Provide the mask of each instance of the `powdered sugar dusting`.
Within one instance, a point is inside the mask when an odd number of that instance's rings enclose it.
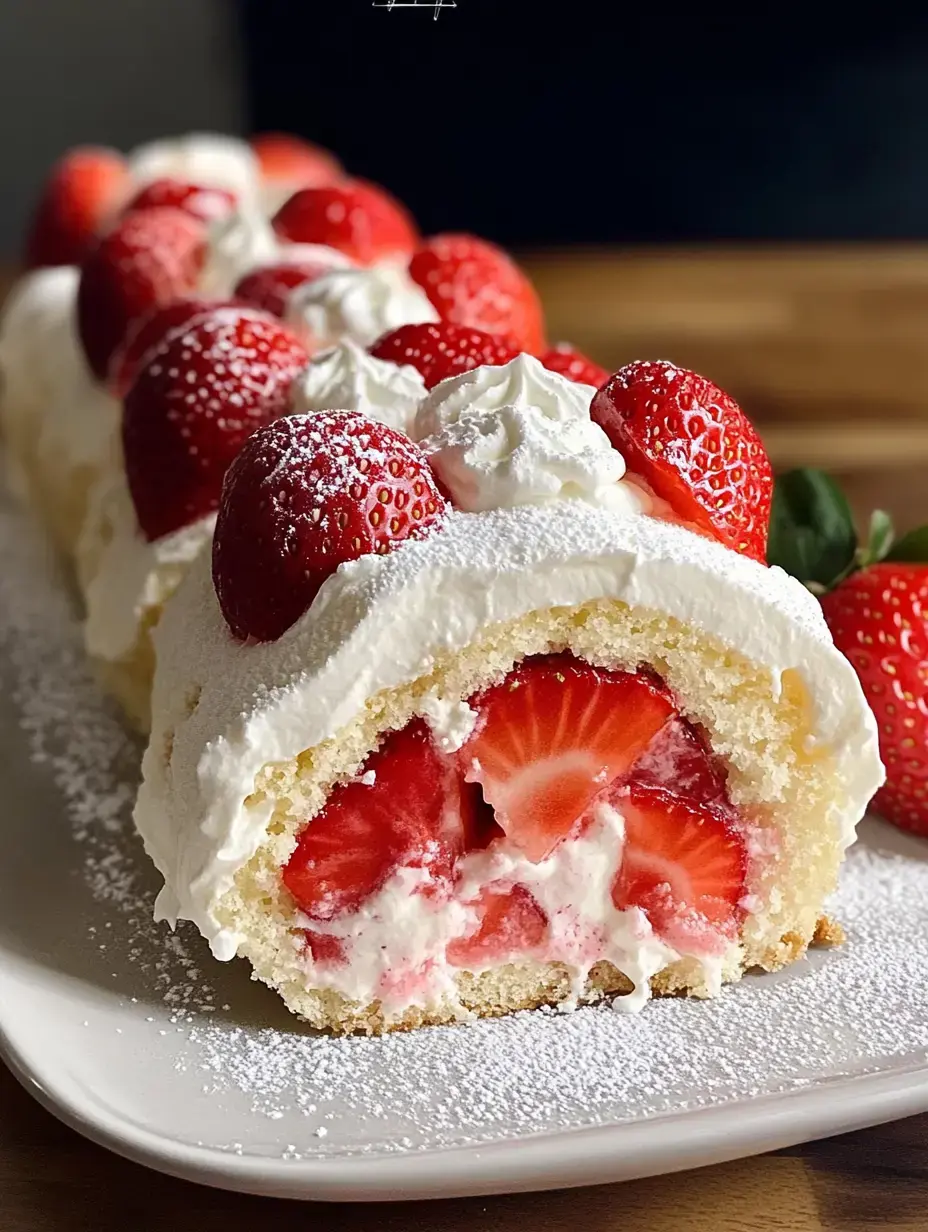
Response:
[[[873,823],[849,858],[833,911],[849,932],[846,948],[820,953],[776,976],[749,977],[713,1002],[655,1001],[638,1017],[620,1017],[599,1006],[567,1014],[540,1011],[465,1026],[428,1029],[379,1039],[329,1039],[285,1018],[275,996],[248,984],[242,964],[214,965],[200,939],[184,925],[176,935],[150,921],[154,879],[128,820],[139,749],[100,698],[84,664],[78,630],[67,595],[45,565],[41,539],[22,515],[0,507],[0,661],[32,755],[34,780],[52,778],[61,806],[41,841],[80,865],[80,890],[63,928],[78,931],[92,953],[87,976],[138,1016],[150,1038],[144,1065],[180,1109],[178,1134],[203,1121],[200,1104],[212,1109],[219,1129],[206,1144],[236,1154],[271,1154],[290,1160],[435,1149],[628,1121],[798,1089],[895,1063],[928,1064],[928,845]],[[112,1034],[105,1041],[119,1065],[132,1033]]]

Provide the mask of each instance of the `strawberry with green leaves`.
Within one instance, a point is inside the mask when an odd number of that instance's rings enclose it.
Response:
[[[836,645],[854,666],[879,727],[880,750],[887,772],[887,781],[874,798],[873,807],[887,820],[902,828],[928,837],[928,526],[896,539],[890,518],[884,511],[873,512],[866,543],[858,544],[850,508],[836,483],[821,471],[803,469],[788,473],[777,481],[772,508],[768,559],[803,581],[821,600],[823,613]]]

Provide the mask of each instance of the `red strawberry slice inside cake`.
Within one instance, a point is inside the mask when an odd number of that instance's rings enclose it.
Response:
[[[766,457],[738,487],[756,452],[752,428],[734,402],[661,367],[665,435],[715,416],[711,448],[742,461],[725,472],[725,517],[707,509],[700,458],[688,448],[652,450],[657,409],[597,425],[594,396],[571,355],[560,372],[525,354],[474,365],[463,349],[448,375],[423,392],[408,435],[357,410],[307,410],[258,429],[245,444],[224,481],[211,559],[196,560],[157,627],[153,727],[135,819],[164,880],[158,915],[194,919],[219,959],[242,955],[293,1011],[324,1030],[373,1032],[606,998],[621,1010],[639,1010],[653,994],[713,995],[748,970],[777,970],[812,944],[854,827],[882,775],[874,725],[851,666],[834,648],[812,594],[759,559],[769,510]],[[370,360],[415,367],[416,340],[407,336]],[[616,401],[635,376],[605,382]],[[372,402],[373,370],[356,360]],[[664,474],[665,458],[678,459],[673,481]]]

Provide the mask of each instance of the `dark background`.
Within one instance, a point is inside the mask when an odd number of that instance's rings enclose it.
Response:
[[[409,203],[425,231],[464,227],[511,245],[746,238],[912,238],[928,235],[928,18],[900,16],[871,5],[825,22],[795,5],[723,18],[658,9],[650,16],[625,14],[622,6],[563,0],[545,5],[519,0],[458,0],[455,10],[373,8],[369,0],[239,0],[250,125],[255,129],[289,128],[337,149],[348,166],[388,185]]]

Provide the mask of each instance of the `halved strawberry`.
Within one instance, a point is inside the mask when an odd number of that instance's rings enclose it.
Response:
[[[236,208],[236,195],[227,189],[193,183],[166,177],[154,180],[145,185],[128,203],[123,210],[124,214],[140,210],[165,207],[177,208],[206,223],[228,218]]]
[[[216,510],[227,468],[252,432],[288,411],[291,382],[309,360],[300,341],[275,318],[245,306],[216,309],[173,334],[138,373],[126,397],[123,410],[122,435],[127,480],[141,530],[149,541],[156,540]]]
[[[408,259],[417,243],[417,229],[407,210],[382,187],[360,180],[351,180],[342,184],[299,190],[283,205],[273,219],[274,231],[290,243],[324,245],[339,250],[361,265],[370,265],[380,261]]]
[[[669,945],[682,952],[717,953],[735,938],[744,915],[740,902],[745,892],[747,856],[743,841],[724,809],[678,796],[660,787],[632,783],[615,802],[626,823],[622,863],[611,893],[617,909],[639,908],[646,914],[655,932]]]
[[[290,292],[296,287],[331,272],[332,265],[321,260],[283,262],[258,268],[247,274],[239,281],[234,292],[236,297],[278,317],[283,318]]]
[[[359,778],[335,788],[318,814],[307,824],[281,876],[303,913],[312,919],[327,921],[356,909],[400,867],[426,868],[435,884],[447,883],[463,847],[460,776],[453,763],[438,751],[424,722],[416,719],[401,730],[390,733],[362,767],[365,775],[373,771],[374,781],[368,786]]]
[[[123,342],[132,324],[155,307],[193,293],[205,258],[207,230],[204,224],[189,214],[171,207],[134,212],[121,219],[104,237],[82,266],[77,302],[78,331],[90,367],[99,380],[106,380],[112,355]]]
[[[773,485],[772,469],[761,439],[737,403],[729,395],[702,376],[664,361],[636,361],[619,370],[599,389],[591,404],[591,418],[603,428],[614,447],[622,453],[631,476],[640,476],[657,496],[668,503],[681,520],[738,552],[765,564]]]
[[[474,905],[479,915],[478,929],[469,936],[452,940],[446,948],[446,958],[452,965],[476,970],[515,957],[526,957],[543,945],[547,937],[548,921],[546,914],[527,888],[518,884],[494,883],[485,887]]]
[[[637,784],[663,787],[674,794],[681,795],[700,802],[722,804],[727,802],[726,773],[724,768],[712,754],[705,739],[691,723],[680,716],[676,716],[662,728],[634,766],[631,778]]]
[[[186,297],[155,308],[131,325],[123,342],[112,357],[108,382],[110,389],[117,398],[124,398],[139,371],[148,363],[155,351],[178,331],[186,328],[218,308],[235,306],[227,301],[212,301]]]
[[[339,161],[332,153],[293,134],[278,132],[258,134],[249,142],[258,160],[262,179],[267,183],[296,188],[324,186],[338,182],[345,174]]]
[[[516,349],[538,354],[545,348],[543,313],[538,295],[528,277],[503,250],[485,240],[466,234],[449,233],[432,237],[424,242],[413,255],[409,268],[410,275],[424,290],[441,318],[453,324],[505,337]]]
[[[213,545],[213,579],[221,610],[233,634],[241,640],[276,641],[307,610],[322,585],[342,564],[370,553],[385,554],[407,539],[423,537],[439,527],[448,511],[423,452],[404,434],[355,412],[327,411],[309,415],[289,415],[261,431],[242,448],[225,481]]]
[[[444,321],[434,324],[407,324],[382,336],[369,351],[374,357],[401,365],[410,365],[420,373],[428,390],[444,379],[484,365],[502,365],[515,358],[520,353],[508,340],[468,327],[457,326]]]
[[[26,243],[26,264],[30,268],[81,263],[96,241],[96,237],[120,206],[130,188],[130,178],[125,160],[117,151],[98,147],[78,147],[69,152],[54,165],[45,183],[40,200],[33,216]]]
[[[534,861],[540,861],[581,824],[594,798],[627,773],[675,711],[667,689],[645,674],[597,668],[565,653],[527,658],[502,681],[470,700],[480,716],[474,734],[458,754],[468,779],[479,783],[509,841]]]
[[[560,374],[576,382],[590,385],[598,389],[609,377],[607,370],[567,343],[558,343],[542,354],[540,358],[544,367]]]

